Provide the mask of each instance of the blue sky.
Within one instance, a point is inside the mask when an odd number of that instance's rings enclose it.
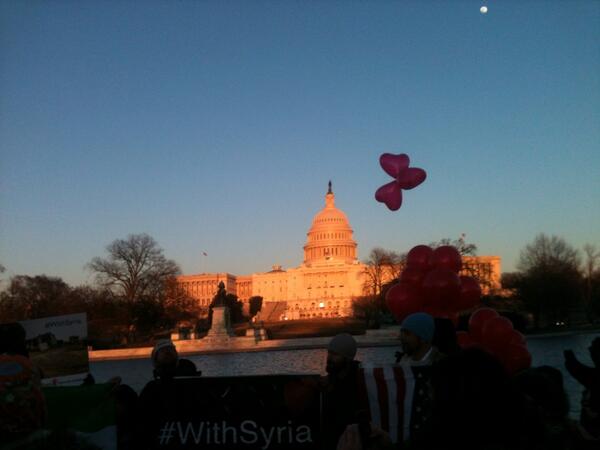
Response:
[[[0,262],[8,269],[3,276],[46,273],[76,284],[93,281],[84,265],[114,239],[141,232],[149,233],[186,273],[225,271],[240,275],[270,269],[270,265],[296,266],[302,261],[302,247],[313,216],[322,208],[328,180],[332,179],[337,205],[348,214],[363,259],[375,245],[404,252],[412,246],[466,233],[468,241],[478,244],[480,254],[499,254],[505,271],[513,270],[520,250],[540,232],[562,236],[576,247],[600,241],[600,1],[324,1],[0,2]],[[378,165],[380,153],[408,153],[414,166],[427,170],[427,181],[405,194],[403,207],[394,213],[373,199],[376,188],[390,180]],[[485,16],[478,11],[484,3],[490,8]]]

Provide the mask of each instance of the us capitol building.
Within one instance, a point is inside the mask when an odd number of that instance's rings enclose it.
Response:
[[[247,309],[250,297],[259,296],[263,298],[261,320],[288,320],[323,317],[346,317],[352,315],[352,303],[355,298],[364,295],[367,266],[357,259],[357,244],[353,238],[353,232],[346,214],[335,206],[335,197],[329,181],[329,188],[325,198],[325,207],[314,216],[304,247],[304,260],[300,266],[285,270],[280,266],[273,266],[271,271],[239,276],[228,273],[204,273],[193,275],[182,275],[177,278],[177,284],[183,294],[196,302],[199,306],[208,308],[217,290],[218,285],[222,280],[228,293],[235,294]],[[500,258],[496,256],[490,257],[483,256],[476,259],[488,260],[494,281],[499,284],[500,270]]]

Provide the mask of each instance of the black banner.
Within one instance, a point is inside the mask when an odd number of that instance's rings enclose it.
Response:
[[[319,449],[321,429],[321,398],[319,388],[319,376],[307,376],[280,375],[274,376],[216,377],[181,378],[167,381],[151,381],[140,395],[139,422],[136,442],[143,448],[167,450],[174,449],[300,449]]]

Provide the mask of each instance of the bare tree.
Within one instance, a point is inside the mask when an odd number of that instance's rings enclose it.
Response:
[[[385,284],[399,277],[402,270],[404,258],[403,256],[393,251],[389,251],[379,247],[372,249],[367,260],[365,262],[366,266],[366,277],[364,289],[366,294],[375,297],[380,295]]]
[[[523,301],[527,309],[534,314],[536,328],[544,319],[552,322],[568,320],[569,316],[569,309],[575,306],[581,298],[580,288],[581,284],[580,260],[578,251],[563,239],[556,236],[549,237],[542,233],[537,236],[532,243],[526,246],[521,252],[517,266],[521,273],[516,279],[517,294]]]
[[[129,235],[126,239],[117,239],[107,246],[108,257],[104,258],[96,257],[88,264],[88,268],[95,272],[99,284],[109,289],[129,302],[132,303],[143,298],[155,297],[163,293],[167,281],[180,273],[179,267],[173,260],[169,260],[163,255],[163,251],[152,237],[146,234]]]
[[[434,249],[441,246],[449,245],[453,246],[457,249],[461,256],[474,256],[477,251],[477,246],[474,244],[466,242],[466,234],[462,233],[458,239],[452,240],[449,238],[444,238],[437,242],[433,242],[428,245]]]
[[[587,244],[583,246],[584,256],[585,254],[584,270],[586,277],[591,278],[598,269],[598,263],[600,260],[600,250],[597,249],[595,245]]]
[[[583,266],[585,279],[585,307],[588,320],[591,320],[592,316],[592,297],[594,276],[598,270],[598,262],[600,259],[600,252],[595,245],[590,244],[586,244],[583,248],[585,259]]]
[[[579,252],[560,237],[554,236],[549,237],[542,232],[534,239],[533,243],[529,244],[521,251],[518,263],[518,269],[523,272],[529,272],[533,270],[541,270],[558,269],[578,271],[580,263]]]

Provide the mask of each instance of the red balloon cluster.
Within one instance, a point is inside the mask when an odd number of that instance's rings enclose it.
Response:
[[[461,331],[457,332],[457,341],[462,348],[475,346],[482,347],[493,355],[502,363],[506,370],[511,375],[519,371],[530,367],[532,358],[528,350],[524,336],[513,328],[513,324],[509,319],[499,316],[497,312],[489,308],[480,308],[471,315],[469,322],[469,332]]]
[[[457,314],[461,311],[475,307],[479,304],[481,290],[477,281],[471,277],[457,275],[462,266],[461,256],[454,246],[443,246],[433,249],[425,245],[419,245],[412,248],[407,255],[406,267],[401,274],[399,283],[395,285],[387,292],[386,301],[389,309],[400,322],[407,315],[420,311],[424,311],[435,317],[446,317],[456,320]]]

